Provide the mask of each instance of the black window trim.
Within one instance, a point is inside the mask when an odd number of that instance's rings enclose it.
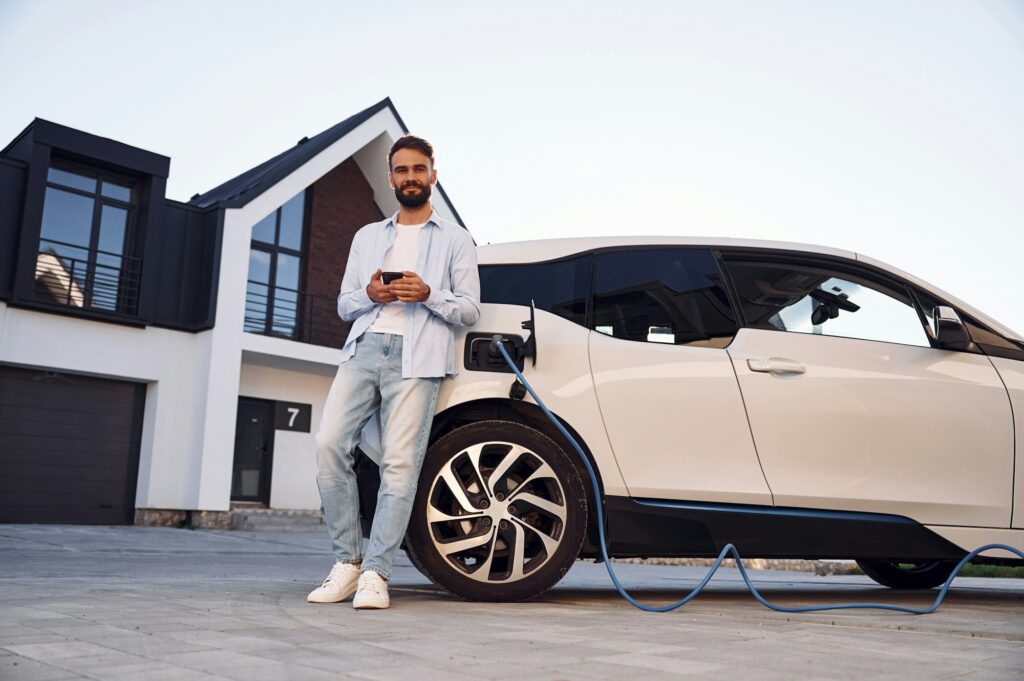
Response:
[[[686,250],[703,250],[711,255],[718,268],[729,305],[736,316],[737,333],[745,326],[742,311],[737,304],[738,300],[731,281],[723,265],[719,248],[712,245],[659,243],[605,246],[592,248],[548,259],[494,263],[478,263],[478,267],[507,267],[531,265],[544,265],[588,257],[590,261],[590,279],[586,299],[585,328],[589,331],[594,332],[593,324],[594,294],[596,282],[596,261],[597,255],[609,252],[620,252],[636,250],[654,250],[663,249]],[[736,339],[734,335],[727,347]]]
[[[46,203],[46,190],[51,188],[94,200],[90,226],[89,244],[85,248],[43,237],[41,221],[37,234],[35,251],[38,255],[42,242],[58,243],[71,246],[88,252],[86,280],[86,289],[91,290],[95,271],[97,254],[101,253],[134,259],[142,259],[141,246],[138,231],[142,182],[140,178],[111,171],[103,167],[75,161],[54,153],[47,164],[42,205],[44,211]],[[122,323],[131,326],[146,326],[133,321],[138,319],[140,300],[136,298],[134,311],[116,310],[89,307],[83,308],[44,302],[33,298],[29,303],[29,307],[37,307],[78,317],[94,318]],[[99,250],[98,245],[102,210],[105,205],[124,209],[127,214],[122,253],[113,253]],[[48,171],[52,168],[96,179],[95,189],[91,192],[50,180]],[[129,187],[132,196],[128,202],[101,194],[103,180],[113,181],[120,185]],[[142,275],[140,270],[136,285],[141,287]],[[135,294],[141,297],[141,290]]]
[[[91,166],[66,159],[58,155],[53,155],[47,169],[46,186],[68,191],[92,198],[97,198],[127,208],[137,208],[139,204],[138,198],[141,190],[140,179],[114,172],[98,166]],[[96,189],[92,192],[83,190],[51,180],[48,172],[51,168],[89,177],[97,180]],[[130,189],[132,198],[128,201],[103,195],[101,184],[105,179],[121,186],[126,186]]]
[[[255,250],[267,253],[271,256],[271,261],[268,276],[267,312],[262,331],[249,333],[288,340],[295,340],[305,321],[303,317],[304,310],[303,298],[307,293],[303,287],[307,274],[309,244],[311,224],[312,192],[310,186],[301,190],[304,195],[300,245],[298,250],[279,245],[280,237],[280,226],[284,204],[274,209],[274,243],[270,243],[250,237],[250,251]],[[280,288],[276,285],[277,257],[278,252],[299,258],[299,265],[296,312],[292,337],[273,332],[274,324],[273,303],[275,298],[274,289]]]
[[[592,257],[591,270],[591,284],[588,296],[587,315],[587,329],[594,332],[592,320],[593,300],[595,285],[597,255],[610,252],[623,252],[637,250],[658,250],[665,249],[695,251],[705,251],[710,255],[716,266],[722,279],[722,286],[731,310],[735,316],[735,329],[728,343],[720,348],[711,346],[690,346],[686,344],[681,344],[676,347],[706,347],[706,349],[719,349],[724,350],[731,346],[740,330],[745,327],[744,321],[741,310],[737,305],[738,300],[732,289],[732,283],[727,274],[719,257],[718,249],[712,245],[655,243],[653,244],[632,244],[620,246],[612,246],[596,248],[589,251]]]
[[[494,268],[521,267],[537,265],[548,265],[573,260],[589,260],[590,274],[590,279],[587,285],[585,300],[584,327],[590,329],[592,317],[594,279],[594,250],[585,250],[565,256],[544,260],[511,262],[491,263],[478,263],[477,268]],[[579,325],[578,322],[566,319],[572,323]]]
[[[729,247],[721,249],[723,264],[729,261],[751,262],[807,264],[825,267],[840,272],[846,272],[890,289],[904,289],[915,310],[924,333],[932,349],[940,349],[927,324],[923,310],[918,297],[918,285],[875,265],[858,260],[827,254],[803,251],[749,247]],[[955,306],[928,290],[927,294],[942,304],[953,308],[965,320],[969,319],[978,326],[998,336],[1003,336],[963,312]],[[972,354],[988,354],[973,342],[968,349],[954,351]],[[731,274],[725,268],[726,275],[732,287]],[[749,326],[744,316],[744,328],[755,328]],[[906,345],[889,341],[876,341],[899,345]],[[1024,349],[1020,358],[1024,360]]]
[[[908,290],[920,319],[924,314],[917,297],[920,286],[876,265],[846,257],[817,252],[749,246],[657,243],[606,246],[591,248],[549,259],[495,263],[481,263],[480,266],[496,267],[535,264],[547,264],[589,255],[591,259],[591,283],[588,291],[586,321],[588,330],[592,330],[593,295],[595,270],[594,257],[600,252],[658,248],[703,249],[711,251],[715,257],[726,284],[726,293],[737,317],[739,328],[751,328],[746,319],[731,277],[724,263],[730,259],[755,261],[764,257],[816,262],[828,267],[851,268],[854,274],[892,288],[895,281]],[[982,347],[973,342],[971,349],[959,351],[974,354],[983,354],[1024,361],[1024,343],[1007,337],[930,290],[926,293],[941,303],[954,309],[961,318],[1021,349],[1011,350],[986,345]],[[926,322],[922,321],[925,334],[931,344],[933,340]]]

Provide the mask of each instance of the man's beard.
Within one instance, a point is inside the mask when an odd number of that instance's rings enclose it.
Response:
[[[430,199],[432,191],[430,184],[423,185],[407,183],[401,187],[395,189],[395,195],[400,204],[407,208],[418,208],[424,205]],[[414,186],[420,189],[419,193],[411,194],[406,194],[404,190],[410,186]]]

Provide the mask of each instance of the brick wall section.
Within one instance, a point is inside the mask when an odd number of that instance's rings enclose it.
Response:
[[[349,158],[312,185],[306,272],[303,289],[311,294],[325,298],[312,298],[310,343],[341,348],[351,325],[337,317],[336,302],[352,239],[358,229],[368,223],[381,220],[383,216],[374,201],[372,189],[354,161]]]

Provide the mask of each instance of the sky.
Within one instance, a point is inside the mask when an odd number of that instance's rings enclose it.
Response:
[[[0,0],[0,147],[37,116],[172,157],[167,197],[185,201],[388,96],[412,131],[434,142],[440,181],[479,244],[586,235],[685,235],[772,239],[825,245],[864,253],[915,274],[1024,334],[1024,298],[1013,284],[1024,268],[1024,0],[884,0],[668,2],[349,2]]]

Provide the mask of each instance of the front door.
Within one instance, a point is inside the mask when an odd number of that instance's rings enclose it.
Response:
[[[736,370],[761,463],[778,506],[889,513],[908,517],[926,524],[1009,527],[1013,469],[1013,422],[1007,393],[989,359],[982,354],[934,348],[910,287],[853,264],[832,263],[809,258],[784,260],[766,256],[761,260],[725,260],[747,323],[728,350]]]
[[[237,420],[231,497],[233,501],[259,502],[269,506],[270,475],[273,447],[273,425],[274,415],[273,402],[243,397],[239,399],[238,416]]]

